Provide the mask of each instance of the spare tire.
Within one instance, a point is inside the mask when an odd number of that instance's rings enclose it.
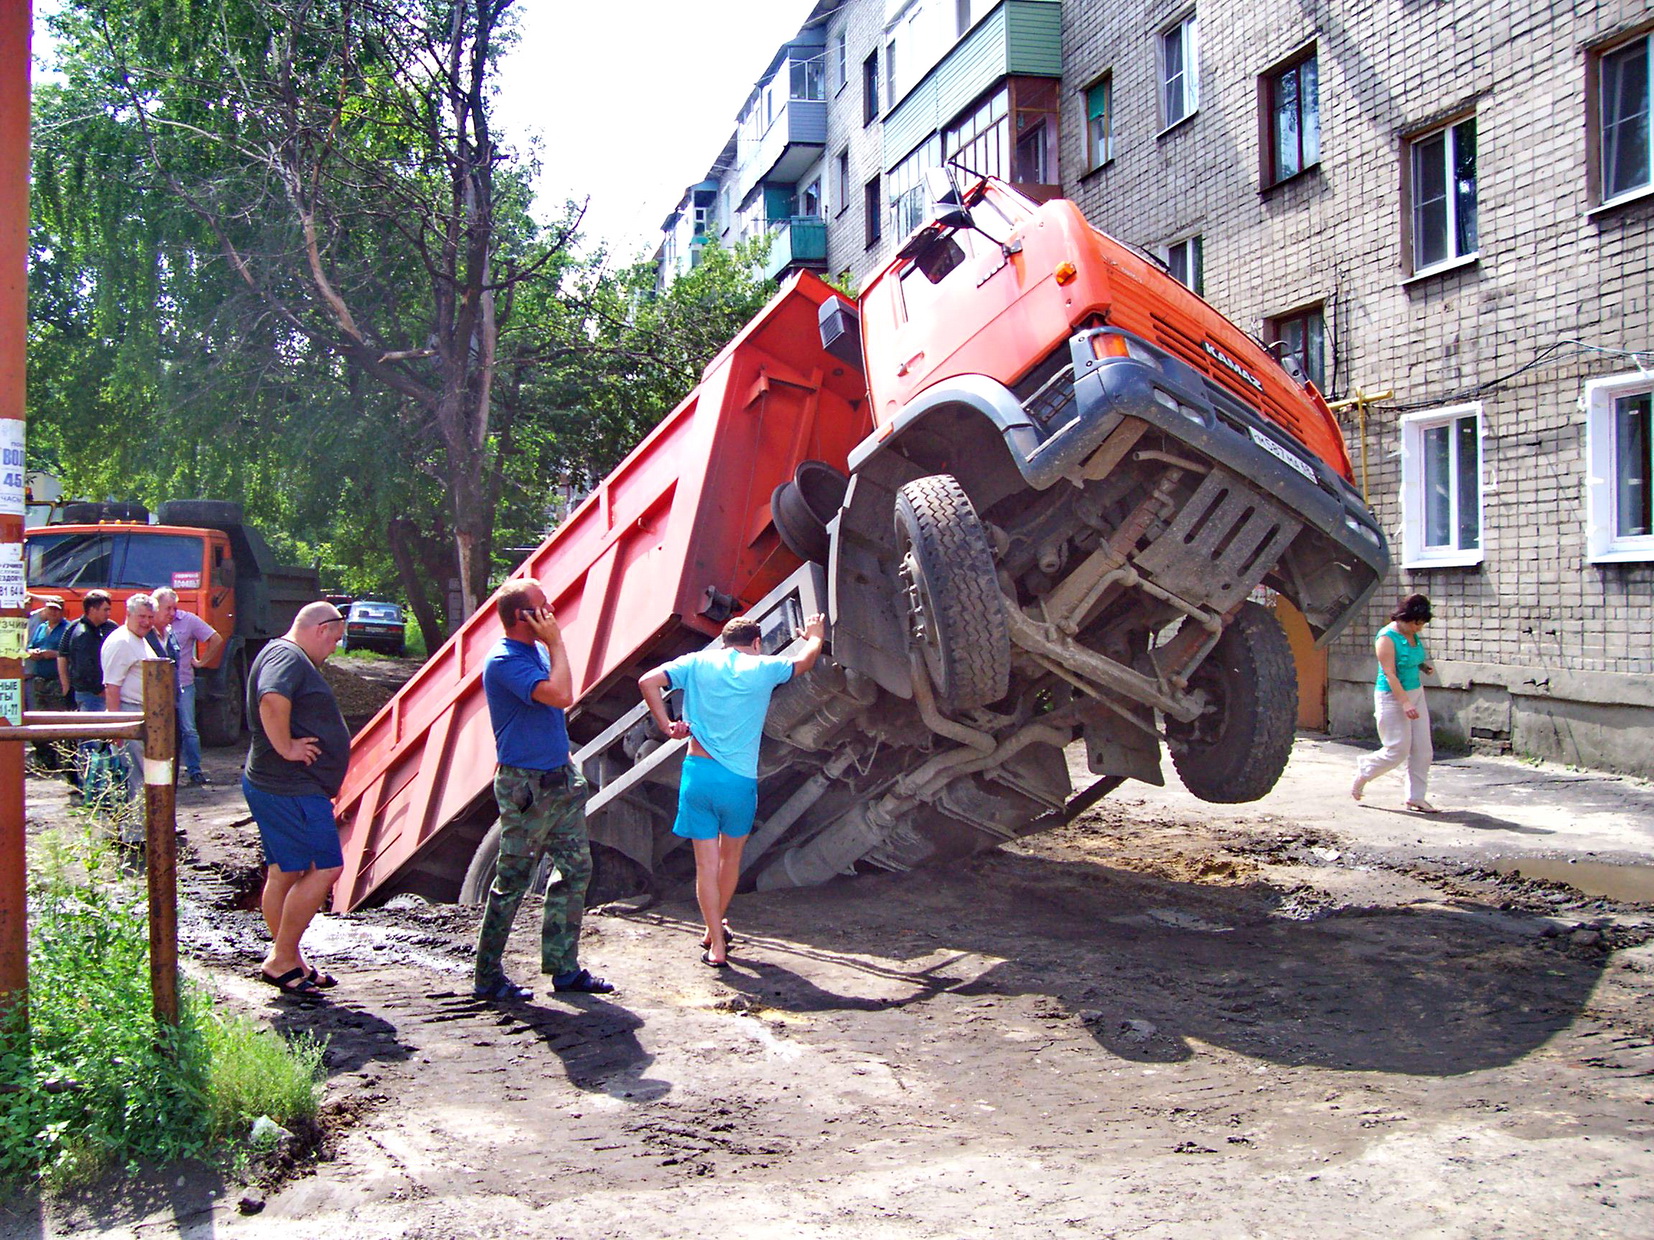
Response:
[[[771,516],[784,545],[801,559],[826,565],[830,550],[830,541],[826,526],[837,514],[843,503],[848,487],[848,477],[832,466],[819,460],[804,460],[797,468],[793,479],[782,483],[771,494]]]
[[[149,511],[143,504],[132,501],[115,501],[87,502],[83,501],[64,505],[63,511],[63,524],[92,524],[103,522],[149,523]]]
[[[242,505],[236,502],[208,499],[178,499],[164,502],[157,511],[159,523],[166,525],[223,529],[243,524],[244,512]]]

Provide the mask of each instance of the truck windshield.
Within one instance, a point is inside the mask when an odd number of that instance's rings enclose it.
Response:
[[[52,586],[81,588],[157,588],[166,584],[179,588],[199,588],[205,556],[202,538],[175,534],[118,533],[50,533],[38,531],[27,534],[27,580],[30,586]]]

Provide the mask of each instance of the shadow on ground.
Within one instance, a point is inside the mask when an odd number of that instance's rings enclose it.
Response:
[[[735,950],[725,980],[758,1005],[797,1012],[874,1011],[925,1003],[941,995],[1045,995],[1080,1015],[1098,1042],[1126,1060],[1167,1061],[1188,1058],[1193,1040],[1220,1046],[1266,1062],[1431,1076],[1452,1075],[1512,1063],[1569,1026],[1590,996],[1607,956],[1570,950],[1540,936],[1544,920],[1470,904],[1330,908],[1304,918],[1296,893],[1262,882],[1220,886],[1166,880],[1090,862],[998,853],[938,871],[866,876],[820,888],[738,897],[733,917],[757,940]],[[836,994],[805,975],[843,977],[848,968],[867,981]]]

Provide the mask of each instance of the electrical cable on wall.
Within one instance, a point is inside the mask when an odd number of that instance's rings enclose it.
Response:
[[[1574,338],[1565,338],[1546,346],[1528,362],[1510,373],[1449,395],[1432,397],[1426,400],[1384,405],[1387,413],[1403,413],[1435,408],[1471,399],[1501,388],[1524,373],[1542,364],[1558,351],[1570,346],[1579,351],[1631,358],[1641,371],[1647,372],[1654,364],[1654,350],[1628,350],[1590,344]]]

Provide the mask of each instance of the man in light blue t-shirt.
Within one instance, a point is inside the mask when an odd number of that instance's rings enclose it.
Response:
[[[742,851],[755,819],[759,749],[770,697],[777,686],[812,669],[824,646],[825,616],[810,615],[800,635],[806,643],[795,657],[762,655],[759,624],[746,618],[729,621],[722,631],[722,647],[688,654],[655,668],[640,679],[639,686],[657,726],[672,739],[689,738],[689,752],[684,758],[674,833],[691,841],[696,864],[698,901],[706,924],[702,962],[717,968],[727,967],[727,928],[723,921],[739,878]],[[668,687],[684,693],[682,720],[669,719],[663,696]]]

